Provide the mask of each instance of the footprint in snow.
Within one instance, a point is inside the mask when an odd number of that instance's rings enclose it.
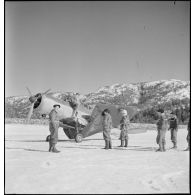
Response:
[[[46,168],[52,168],[56,167],[55,163],[54,163],[50,161],[46,161],[42,163],[41,166],[41,167]]]

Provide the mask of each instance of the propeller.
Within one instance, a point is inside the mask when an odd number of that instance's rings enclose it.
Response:
[[[27,122],[28,124],[33,113],[34,103],[36,102],[32,103],[29,111],[27,117]]]
[[[30,96],[32,96],[32,94],[28,87],[26,87],[27,90]]]
[[[27,86],[26,88],[29,94],[30,95],[29,100],[31,103],[31,105],[27,107],[30,107],[30,109],[27,116],[27,123],[29,123],[31,117],[33,113],[33,111],[34,105],[38,98],[40,98],[40,96],[47,94],[51,89],[46,90],[44,93],[40,93],[40,95],[36,96],[38,95],[32,95],[32,94],[29,88]]]
[[[41,94],[42,95],[44,95],[48,93],[51,89],[48,89],[48,90]]]

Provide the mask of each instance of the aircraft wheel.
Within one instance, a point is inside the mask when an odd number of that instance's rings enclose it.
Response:
[[[78,143],[82,142],[83,136],[82,134],[78,133],[75,137],[75,141]]]
[[[46,138],[47,143],[49,140],[50,142],[50,136],[49,134]]]

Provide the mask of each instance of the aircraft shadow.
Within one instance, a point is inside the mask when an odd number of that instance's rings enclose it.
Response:
[[[111,149],[114,150],[124,150],[141,151],[152,151],[152,152],[156,151],[157,148],[152,147],[148,147],[134,146],[129,146],[126,148],[121,147],[117,146],[115,146]],[[85,146],[87,147],[75,146],[62,146],[61,148],[65,149],[69,148],[82,149],[86,150],[87,149],[104,149],[104,146],[102,145],[83,145],[81,146]],[[6,147],[4,148],[9,150],[11,149],[22,150],[36,152],[49,152],[45,150],[40,150],[28,148],[18,148],[10,147]],[[95,146],[93,147],[88,147],[90,146]]]
[[[49,151],[41,150],[29,149],[23,149],[27,151],[40,152],[47,152]]]
[[[153,147],[148,147],[134,146],[128,146],[127,148],[125,147],[118,147],[113,149],[121,150],[125,150],[140,151],[152,151],[153,152],[157,150],[157,148]],[[137,148],[134,148],[135,147]]]
[[[102,145],[96,145],[92,144],[94,145],[90,144],[92,145],[80,145],[85,147],[84,148],[88,147],[86,148],[93,146],[94,147],[99,147],[97,148],[102,147],[104,146]]]
[[[118,146],[114,146],[113,145],[112,150],[125,150],[140,151],[154,151],[158,148],[151,147],[147,147],[135,146],[129,146],[126,148],[122,148]],[[63,146],[60,148],[66,148],[64,149],[69,148],[84,149],[104,149],[104,145],[80,145],[78,146]],[[91,147],[92,146],[94,147]]]
[[[82,143],[82,146],[93,146],[100,147],[104,147],[104,145],[103,144],[99,145],[93,145],[95,144],[91,145],[93,144],[87,145],[83,145]],[[114,149],[119,146],[114,146],[113,145],[113,149]],[[128,146],[131,147],[141,147],[139,146]],[[120,148],[121,147],[119,147],[119,148]]]
[[[98,138],[88,139],[84,138],[83,141],[87,141],[98,140],[105,140],[102,138]],[[112,140],[119,140],[116,138],[114,139],[113,137]]]
[[[81,149],[85,149],[83,150],[90,149],[100,149],[102,147],[100,146],[96,148],[97,147],[83,147],[77,146],[79,147],[75,146],[62,146],[64,147],[60,147],[66,149],[66,148],[70,148],[74,149],[72,148]]]
[[[45,140],[10,140],[6,139],[5,141],[14,142],[48,142]],[[66,139],[68,140],[59,139],[58,142],[72,142],[76,143],[74,139]],[[105,140],[103,139],[97,139],[99,138],[91,139],[85,139],[85,137],[82,141],[82,142],[86,141],[101,140]],[[119,140],[117,139],[111,139],[114,140]]]
[[[47,142],[44,140],[6,140],[4,141],[15,142]]]
[[[30,151],[41,152],[47,152],[49,151],[41,150],[30,149],[24,148],[15,148],[7,147],[4,149],[15,149],[19,150],[17,149],[22,150]]]
[[[88,138],[89,139],[85,138],[81,141],[85,141],[98,140],[103,140],[103,138],[90,138],[92,139]]]
[[[15,142],[48,142],[45,140],[6,140],[4,141]],[[75,140],[58,140],[58,142],[75,142]]]

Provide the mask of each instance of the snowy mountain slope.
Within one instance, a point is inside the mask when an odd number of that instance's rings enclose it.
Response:
[[[127,100],[127,104],[137,104],[140,102],[140,98],[142,97],[146,99],[146,103],[148,100],[150,103],[158,101],[158,103],[161,103],[166,101],[170,101],[176,99],[181,99],[190,98],[190,82],[188,81],[183,81],[177,80],[171,79],[173,80],[165,80],[150,82],[145,82],[134,84],[116,84],[109,86],[102,87],[96,92],[92,93],[86,98],[86,102],[90,104],[96,103],[100,101],[109,100],[107,99],[115,101],[115,97],[122,96]]]
[[[95,92],[83,95],[81,93],[80,95],[83,105],[89,106],[92,108],[98,103],[109,103],[118,104],[133,105],[131,104],[137,105],[141,104],[149,105],[162,104],[168,102],[175,101],[173,100],[185,101],[189,102],[190,96],[190,81],[183,81],[172,79],[170,80],[164,80],[149,82],[133,83],[127,84],[121,84],[117,83],[110,86],[105,86],[100,88]],[[23,117],[27,114],[30,103],[27,96],[13,96],[5,98],[5,110],[6,116],[10,116],[10,112],[12,112],[12,116],[14,116],[14,113],[17,114],[17,117]],[[64,100],[65,96],[72,95],[77,92],[63,92],[59,91],[57,92],[50,92],[49,94],[57,98]],[[35,118],[37,117],[35,111]]]

